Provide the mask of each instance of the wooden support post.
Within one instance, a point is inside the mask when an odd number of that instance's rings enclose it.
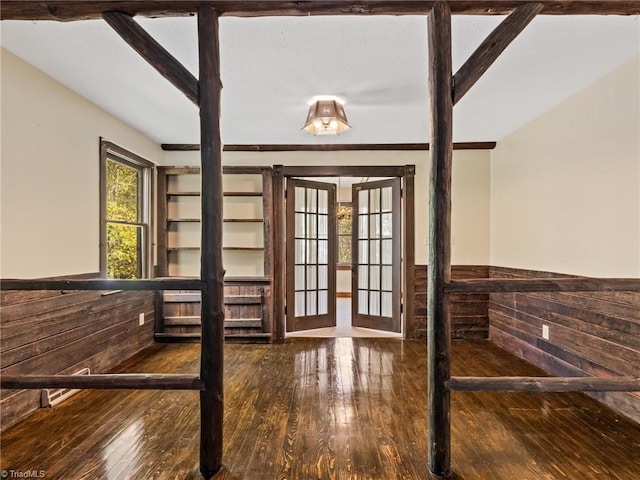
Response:
[[[451,348],[449,311],[443,287],[451,278],[450,253],[451,182],[453,146],[452,141],[452,115],[453,111],[452,92],[451,15],[448,4],[442,1],[435,4],[429,16],[428,25],[429,69],[431,146],[430,153],[429,215],[428,316],[427,332],[428,342],[428,383],[429,453],[428,466],[431,473],[441,479],[450,479],[450,393],[446,386],[450,376],[450,356]]]
[[[205,389],[200,394],[201,423],[200,450],[200,473],[209,480],[222,467],[223,421],[224,293],[223,289],[224,273],[222,258],[223,200],[222,175],[222,148],[220,132],[220,105],[221,89],[219,55],[218,15],[210,5],[201,5],[198,11],[199,82],[201,149],[201,278],[203,285],[201,304],[201,361],[200,378],[204,381]]]
[[[283,171],[282,165],[275,165],[273,168],[273,239],[273,266],[274,264],[272,289],[273,309],[274,335],[275,339],[280,340],[284,339],[285,333],[284,323],[285,321],[285,312],[284,297],[286,289],[285,279],[284,248],[283,248],[285,240],[284,227],[285,189]]]

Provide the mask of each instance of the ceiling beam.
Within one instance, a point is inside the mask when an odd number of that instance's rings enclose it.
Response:
[[[104,19],[122,38],[126,42],[155,69],[165,78],[181,91],[195,104],[199,105],[199,87],[198,80],[174,57],[136,22],[132,17],[126,14],[117,12],[107,12],[102,15]]]
[[[497,59],[501,54],[538,14],[544,6],[540,3],[531,3],[517,8],[493,30],[455,74],[453,81],[453,101],[454,105],[461,99],[482,76]]]
[[[276,152],[299,151],[429,151],[429,143],[399,143],[397,144],[330,144],[326,145],[310,144],[286,144],[224,145],[223,151],[228,152]],[[494,149],[496,146],[496,142],[459,142],[453,144],[453,150],[483,150]],[[161,144],[162,149],[166,151],[199,151],[201,145],[197,144]]]
[[[163,0],[141,1],[84,1],[62,0],[55,1],[1,0],[0,5],[0,19],[29,20],[46,20],[69,21],[100,18],[104,12],[118,11],[132,16],[137,15],[153,17],[194,15],[201,4],[212,5],[220,15],[247,17],[270,16],[343,15],[427,15],[436,1],[397,0],[337,1],[318,0],[300,1],[253,1],[233,0],[219,1]],[[631,15],[640,14],[640,0],[542,0],[542,14],[557,15]],[[453,14],[480,15],[506,15],[514,9],[530,2],[519,0],[451,0],[447,2]]]

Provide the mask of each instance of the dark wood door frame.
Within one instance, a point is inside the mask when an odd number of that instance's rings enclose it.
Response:
[[[280,340],[284,339],[285,331],[285,294],[286,290],[285,239],[285,192],[286,184],[283,180],[288,177],[400,177],[402,182],[403,214],[403,243],[402,256],[404,260],[402,267],[403,283],[403,334],[405,338],[415,338],[414,297],[415,240],[413,234],[407,235],[406,232],[415,232],[415,218],[414,187],[415,165],[397,166],[292,166],[274,165],[273,199],[274,217],[273,281],[274,285],[274,329],[275,339]]]

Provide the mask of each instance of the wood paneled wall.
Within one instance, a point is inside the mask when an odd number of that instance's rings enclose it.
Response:
[[[154,293],[143,291],[113,292],[89,291],[4,291],[1,296],[0,319],[0,374],[70,374],[86,366],[94,373],[103,373],[154,342]],[[6,428],[40,407],[41,390],[1,390],[1,429]],[[144,312],[145,323],[139,326],[139,317]]]
[[[488,307],[489,295],[485,294],[466,295],[462,294],[451,295],[452,302],[451,306],[452,324],[452,338],[483,339],[488,337],[489,322],[488,317]],[[407,338],[426,338],[427,308],[427,265],[415,265],[415,334],[408,333]],[[460,279],[488,278],[489,266],[453,265],[452,270],[452,279]]]
[[[627,376],[638,377],[640,373],[640,292],[613,292],[579,293],[554,292],[550,293],[511,293],[491,294],[489,303],[490,339],[495,343],[554,375],[561,376]],[[640,423],[640,393],[597,392],[591,395],[612,408]],[[569,275],[498,267],[489,267],[490,278],[567,278]],[[542,338],[542,325],[549,326],[549,340]]]

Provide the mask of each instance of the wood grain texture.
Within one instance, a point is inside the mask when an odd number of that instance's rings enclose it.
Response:
[[[120,292],[105,296],[100,292],[50,292],[53,296],[43,296],[41,291],[23,292],[18,303],[8,293],[2,297],[10,302],[0,307],[0,359],[2,376],[37,374],[43,375],[70,374],[86,366],[94,373],[102,373],[153,343],[154,315],[154,292]],[[0,403],[2,429],[12,424],[40,407],[40,392],[3,389]],[[145,317],[145,325],[138,325],[141,312]]]
[[[90,374],[77,376],[71,375],[2,375],[0,382],[1,387],[5,389],[31,389],[54,388],[85,389],[112,389],[155,390],[203,390],[203,384],[196,375],[164,374]]]
[[[277,152],[300,151],[429,151],[429,143],[395,143],[393,144],[331,144],[319,145],[297,144],[270,144],[236,145],[228,144],[223,146],[223,151],[230,152]],[[479,150],[494,149],[497,142],[455,142],[453,145],[454,150]],[[162,149],[166,151],[197,151],[201,148],[199,144],[161,144]]]
[[[490,295],[489,313],[490,323],[490,339],[502,347],[524,358],[554,375],[611,378],[622,376],[637,377],[640,370],[640,292],[526,292],[522,293],[495,293]],[[603,392],[591,394],[612,408],[640,422],[640,394]],[[571,280],[571,276],[553,273],[496,267],[490,267],[490,277],[500,279],[547,278],[553,280]],[[549,326],[549,340],[542,338],[542,325]]]
[[[451,443],[450,393],[445,384],[450,378],[451,327],[450,306],[445,295],[444,286],[451,278],[451,206],[453,115],[452,90],[452,66],[451,13],[449,5],[442,0],[434,5],[428,17],[429,88],[430,104],[430,161],[428,217],[429,235],[427,301],[428,390],[429,446],[428,464],[430,472],[437,478],[450,479]]]
[[[174,57],[150,35],[129,15],[117,12],[104,12],[103,18],[125,42],[129,45],[160,74],[182,92],[190,100],[198,106],[198,93],[199,89],[198,80]]]
[[[308,339],[291,339],[276,345],[225,345],[225,379],[224,468],[213,478],[220,480],[312,479],[325,480],[424,480],[430,477],[427,469],[426,354],[425,342],[393,339]],[[455,478],[474,480],[538,480],[543,479],[634,480],[640,470],[640,427],[583,394],[571,393],[452,392],[452,468]],[[52,409],[44,409],[2,433],[2,469],[46,469],[47,478],[106,480],[112,478],[139,480],[199,479],[198,464],[199,409],[197,393],[181,391],[84,391]],[[486,341],[452,341],[452,373],[457,376],[542,375],[542,371]],[[137,372],[197,374],[199,366],[199,345],[154,345],[117,369],[113,373]]]
[[[103,12],[118,11],[132,16],[139,15],[154,17],[173,16],[184,16],[192,14],[203,4],[212,5],[221,15],[246,17],[273,16],[342,15],[427,15],[436,2],[430,1],[358,0],[330,1],[325,0],[297,1],[246,1],[236,0],[214,1],[167,0],[139,1],[77,1],[61,0],[43,1],[21,0],[3,0],[0,4],[0,18],[20,20],[47,20],[68,21],[100,18]],[[552,15],[632,15],[640,13],[640,7],[636,0],[540,0],[544,7],[542,13]],[[519,0],[447,0],[453,13],[471,15],[505,15],[515,8],[530,2]]]
[[[223,411],[224,395],[223,391],[224,341],[224,271],[222,254],[223,246],[223,186],[222,147],[220,123],[221,95],[219,33],[218,14],[210,5],[199,6],[197,19],[200,89],[199,96],[201,151],[201,279],[205,286],[201,298],[201,353],[200,378],[204,381],[205,389],[200,392],[200,472],[205,479],[210,479],[222,466],[223,430]]]
[[[517,8],[493,30],[455,74],[453,80],[453,101],[454,105],[461,99],[482,76],[497,59],[500,55],[537,15],[543,8],[542,3],[530,3]]]
[[[640,392],[640,378],[624,377],[605,378],[585,377],[528,377],[506,376],[504,377],[452,377],[447,384],[449,389],[457,391],[482,391],[531,392],[566,392],[577,391],[581,392],[594,391],[598,392],[609,391]]]
[[[451,335],[453,339],[488,339],[489,324],[488,315],[488,308],[489,294],[449,294],[451,322]],[[414,270],[415,308],[415,338],[427,338],[427,265],[416,265]],[[452,265],[452,278],[456,280],[484,278],[488,278],[489,266]]]
[[[519,292],[633,292],[640,292],[640,278],[589,278],[585,277],[563,278],[532,278],[505,279],[496,278],[477,280],[469,280],[449,282],[445,286],[445,291],[449,292],[468,293]]]

